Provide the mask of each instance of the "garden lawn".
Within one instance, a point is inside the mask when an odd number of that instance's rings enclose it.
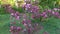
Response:
[[[7,14],[3,14],[5,15],[0,15],[0,34],[10,34],[9,31],[9,15]]]

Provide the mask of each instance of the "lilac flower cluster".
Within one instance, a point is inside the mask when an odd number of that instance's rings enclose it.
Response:
[[[18,21],[20,18],[20,13],[18,12],[14,13],[11,13],[11,16],[15,17]]]
[[[38,13],[39,9],[39,7],[38,6],[34,6],[31,4],[25,4],[23,7],[27,12]]]
[[[25,10],[30,12],[32,8],[32,5],[30,4],[25,4],[23,7]]]
[[[10,29],[11,34],[19,34],[19,32],[23,29],[21,27],[13,26],[11,26]]]
[[[53,16],[59,18],[60,14],[60,13],[53,10],[48,10],[48,11],[52,17]]]
[[[53,10],[47,9],[49,10],[45,10],[41,13],[34,15],[36,14],[32,14],[31,17],[34,21],[37,17],[37,21],[38,20],[40,19],[40,23],[42,21],[43,22],[47,20],[45,19],[52,17],[56,18],[60,18],[60,13]]]

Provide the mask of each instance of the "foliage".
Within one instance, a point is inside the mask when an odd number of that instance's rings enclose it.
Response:
[[[0,14],[6,14],[5,10],[2,6],[0,9]]]
[[[58,7],[60,6],[59,4],[60,0],[56,1],[58,0],[38,0],[40,1],[39,6],[40,4],[43,8],[47,6],[47,7],[51,8]]]
[[[16,8],[18,7],[14,6],[12,8],[17,11],[19,12],[23,12],[24,11],[22,7]]]

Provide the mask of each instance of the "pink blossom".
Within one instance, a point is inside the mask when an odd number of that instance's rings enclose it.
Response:
[[[21,14],[17,11],[16,10],[16,15],[19,16]]]
[[[44,12],[40,15],[43,16],[47,15],[46,14],[46,12]]]
[[[58,16],[59,14],[59,12],[55,12],[55,15]]]
[[[14,27],[15,26],[11,26],[10,28],[11,30],[9,31],[12,31]]]
[[[37,6],[32,6],[32,8],[31,12],[36,13],[40,12],[39,11],[39,7]]]
[[[26,22],[25,24],[24,22],[24,26],[27,26]]]
[[[49,13],[53,12],[51,11],[53,10],[48,10]]]
[[[47,18],[49,16],[45,15],[44,18]]]
[[[52,9],[55,10],[55,11],[59,9],[57,8]]]
[[[30,11],[31,11],[32,5],[30,4],[25,4],[24,6],[25,10]]]
[[[57,17],[60,18],[60,16]]]
[[[17,31],[20,31],[22,28],[21,27],[17,27]]]
[[[44,14],[46,14],[46,12],[41,13]]]
[[[53,16],[55,13],[53,10],[52,12]]]
[[[20,16],[17,16],[16,19],[19,20],[20,18]]]

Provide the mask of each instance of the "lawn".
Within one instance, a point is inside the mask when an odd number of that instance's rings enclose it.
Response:
[[[9,15],[0,15],[0,34],[9,34]]]

